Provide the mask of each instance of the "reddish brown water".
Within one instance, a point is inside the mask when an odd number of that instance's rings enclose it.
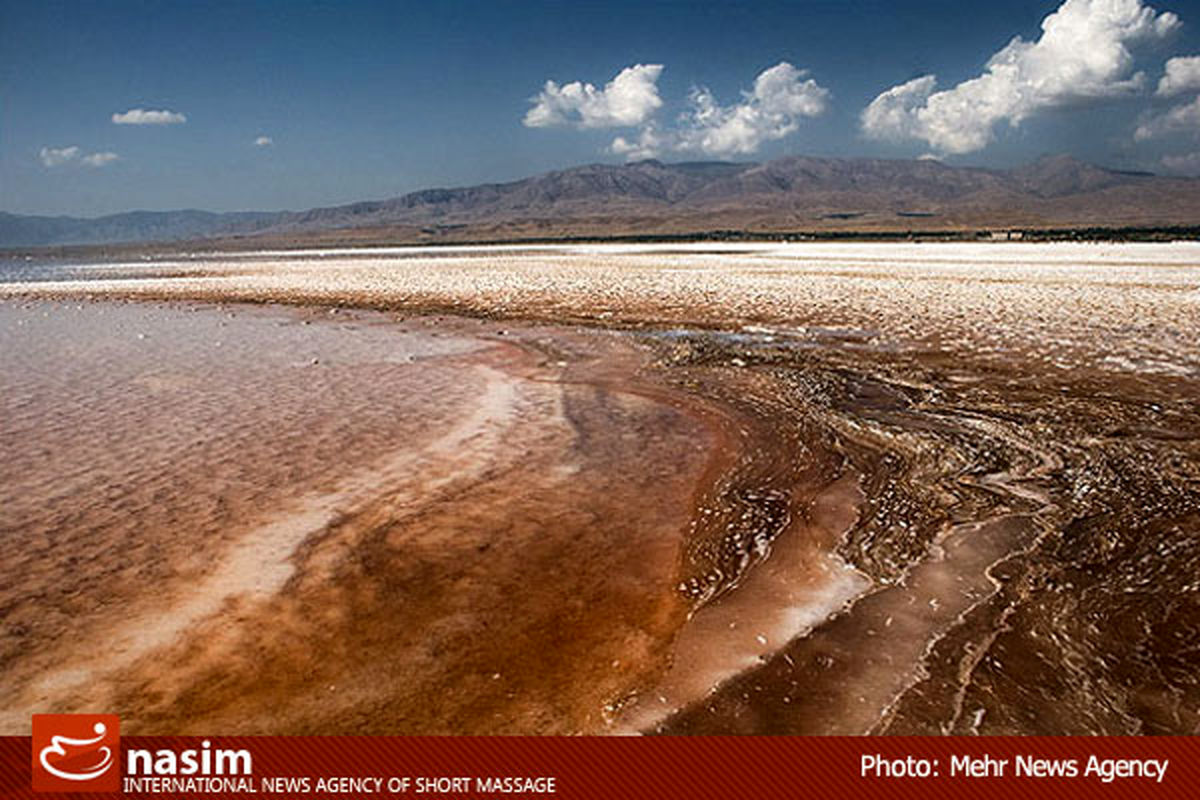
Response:
[[[102,707],[123,714],[136,730],[455,732],[591,730],[602,724],[606,701],[661,669],[687,608],[673,586],[693,498],[714,448],[706,421],[630,378],[640,356],[614,337],[421,319],[402,324],[382,315],[213,306],[0,303],[0,443],[0,611],[6,624],[0,652],[0,704],[5,732],[24,730],[30,712]]]

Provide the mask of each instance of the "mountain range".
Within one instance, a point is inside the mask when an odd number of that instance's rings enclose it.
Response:
[[[846,159],[790,157],[762,163],[695,162],[668,164],[651,160],[622,165],[597,164],[556,171],[512,182],[419,191],[396,198],[294,212],[137,211],[94,218],[34,216],[0,213],[0,247],[252,238],[257,242],[412,242],[699,234],[714,231],[757,233],[952,231],[988,228],[1048,229],[1189,226],[1200,224],[1200,178],[1168,177],[1102,168],[1065,156],[1053,156],[1010,170],[952,166],[933,160]]]

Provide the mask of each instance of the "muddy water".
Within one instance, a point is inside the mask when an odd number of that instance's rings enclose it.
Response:
[[[1195,645],[1200,611],[1200,451],[1195,382],[1081,369],[1049,372],[1018,352],[1005,364],[966,362],[930,350],[796,346],[762,330],[738,335],[698,331],[680,334],[661,349],[662,364],[681,381],[722,395],[746,417],[773,416],[778,430],[808,429],[807,439],[842,458],[826,472],[858,476],[858,514],[836,544],[834,554],[869,579],[869,588],[781,647],[762,647],[757,660],[715,686],[699,702],[652,716],[650,730],[667,733],[907,734],[1081,734],[1194,733],[1200,730],[1200,666]],[[750,590],[767,559],[736,590]],[[759,396],[747,389],[757,384],[771,387]]]
[[[856,478],[847,474],[813,497],[798,497],[795,503],[809,513],[793,521],[770,542],[770,553],[741,579],[735,589],[696,608],[674,643],[670,667],[658,681],[623,699],[613,731],[624,733],[651,731],[690,706],[703,701],[730,681],[764,663],[798,637],[806,636],[870,587],[871,581],[836,555],[836,545],[855,522],[861,497]],[[721,720],[720,729],[727,730],[728,720]]]
[[[365,313],[184,305],[0,303],[0,443],[0,676],[3,731],[22,732],[32,711],[113,710],[138,732],[566,732],[604,729],[610,701],[661,674],[689,605],[676,589],[683,541],[719,435],[711,410],[697,410],[634,376],[644,356],[615,336],[426,319],[406,321]]]

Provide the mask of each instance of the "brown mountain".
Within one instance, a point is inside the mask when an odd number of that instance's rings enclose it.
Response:
[[[257,235],[272,239],[439,241],[540,237],[669,234],[714,231],[777,232],[955,230],[1000,227],[1043,228],[1189,226],[1200,225],[1200,180],[1112,170],[1086,164],[1067,156],[1053,156],[1010,171],[950,166],[936,161],[791,157],[764,163],[698,162],[667,164],[652,160],[623,165],[591,165],[557,171],[509,183],[419,191],[398,198],[296,212],[209,214],[201,212],[137,212],[94,219],[28,217],[0,213],[0,247]]]

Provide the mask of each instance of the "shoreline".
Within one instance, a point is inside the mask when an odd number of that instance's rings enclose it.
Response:
[[[1185,224],[1144,225],[1124,224],[1032,225],[999,221],[992,225],[952,226],[941,228],[790,229],[768,230],[698,230],[679,232],[479,238],[428,235],[413,237],[371,236],[371,229],[336,229],[300,237],[253,236],[213,237],[164,241],[132,241],[101,243],[73,243],[0,247],[0,258],[48,258],[74,256],[90,259],[114,257],[121,255],[172,254],[187,250],[234,255],[270,248],[285,252],[312,248],[366,250],[375,248],[451,250],[464,247],[503,247],[632,244],[641,245],[705,243],[854,242],[898,243],[903,242],[940,243],[967,242],[1082,243],[1185,243],[1200,240],[1200,226]]]

